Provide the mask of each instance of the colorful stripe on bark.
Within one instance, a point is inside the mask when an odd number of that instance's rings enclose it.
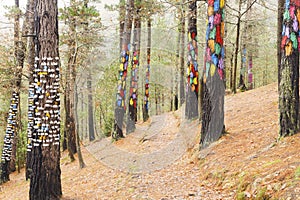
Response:
[[[225,9],[224,11],[225,1],[223,0],[208,0],[208,10],[207,15],[208,13],[207,26],[206,37],[207,45],[206,43],[205,62],[203,78],[205,84],[207,76],[214,76],[216,72],[217,72],[221,80],[225,79],[224,75],[225,65],[224,67],[225,54],[224,43],[223,39],[225,34],[225,24],[224,20],[225,16]]]

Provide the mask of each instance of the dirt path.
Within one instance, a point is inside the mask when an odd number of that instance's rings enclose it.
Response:
[[[189,122],[185,120],[181,120],[172,113],[166,113],[166,114],[155,116],[151,119],[151,123],[147,124],[137,124],[137,128],[135,132],[130,134],[123,140],[113,143],[111,142],[111,138],[107,138],[97,141],[86,147],[89,152],[95,156],[100,162],[109,167],[126,172],[135,173],[139,173],[152,172],[156,170],[159,170],[173,163],[180,158],[186,153],[187,149],[192,147],[197,143],[196,138],[199,132],[197,128],[198,124],[196,121],[192,122]]]

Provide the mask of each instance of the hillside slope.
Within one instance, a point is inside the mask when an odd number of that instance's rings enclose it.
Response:
[[[261,199],[265,198],[280,199],[300,199],[300,134],[277,141],[278,133],[278,102],[276,83],[255,90],[227,96],[225,101],[227,134],[218,141],[199,153],[198,147],[200,127],[198,121],[190,122],[183,121],[181,112],[169,113],[159,116],[154,116],[150,122],[137,125],[137,131],[126,138],[113,144],[109,140],[95,142],[82,149],[87,168],[80,170],[77,162],[69,163],[67,153],[63,153],[61,162],[63,191],[63,199],[75,199],[79,200],[92,199],[185,199]],[[15,173],[11,175],[11,181],[0,186],[0,199],[28,199],[28,187],[29,183],[25,181],[24,172],[19,174]],[[154,160],[150,162],[146,159],[147,155]],[[183,142],[179,142],[178,137],[182,137]],[[168,152],[165,155],[159,152]]]

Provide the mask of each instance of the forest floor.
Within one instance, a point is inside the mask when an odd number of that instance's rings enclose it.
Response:
[[[181,112],[169,113],[157,116],[153,116],[149,122],[137,124],[137,130],[129,135],[125,139],[112,143],[110,139],[104,139],[88,144],[82,148],[84,159],[87,166],[83,169],[78,169],[78,162],[70,163],[67,153],[63,153],[61,161],[63,196],[63,200],[110,199],[158,199],[162,200],[185,199],[281,199],[300,199],[300,134],[278,140],[278,102],[277,85],[276,83],[250,91],[226,96],[225,101],[225,112],[226,134],[218,141],[207,148],[199,152],[199,140],[200,126],[198,121],[190,122],[183,120]],[[29,182],[26,182],[23,173],[14,173],[10,176],[11,181],[0,186],[0,199],[28,199]]]

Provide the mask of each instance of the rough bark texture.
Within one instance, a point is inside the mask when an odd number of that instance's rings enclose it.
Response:
[[[31,158],[29,167],[30,189],[29,196],[31,200],[47,200],[58,199],[62,196],[60,161],[60,145],[59,141],[60,137],[60,105],[59,84],[60,80],[59,63],[59,56],[58,47],[59,43],[58,36],[58,14],[57,1],[36,0],[35,24],[36,36],[35,40],[36,54],[34,76],[34,92],[36,95],[36,99],[34,96],[34,124],[31,137],[27,138],[31,141],[31,147],[27,150],[31,151]]]
[[[150,81],[150,71],[151,53],[151,18],[149,17],[147,21],[148,36],[147,37],[147,64],[146,71],[145,88],[144,100],[143,109],[143,120],[144,122],[148,120],[149,118],[149,99]]]
[[[117,90],[115,110],[115,114],[114,129],[112,136],[115,140],[117,140],[123,137],[124,137],[123,130],[122,131],[124,117],[126,110],[125,100],[126,98],[125,93],[126,95],[126,84],[127,72],[129,64],[130,39],[131,35],[132,23],[132,12],[134,5],[134,0],[127,0],[126,5],[126,12],[124,29],[122,45],[122,50],[120,58],[119,81],[118,80]]]
[[[198,102],[199,84],[199,80],[198,65],[197,61],[198,57],[197,34],[197,1],[195,0],[189,4],[189,6],[188,37],[189,37],[188,50],[188,56],[187,83],[186,104],[185,113],[185,117],[188,119],[194,119],[198,117]]]
[[[293,135],[298,131],[299,127],[299,47],[298,40],[299,36],[298,32],[299,28],[298,23],[299,23],[300,9],[296,9],[300,7],[300,0],[291,2],[287,0],[285,6],[285,10],[283,16],[283,29],[281,45],[281,65],[279,70],[280,74],[279,87],[279,100],[280,122],[280,129],[279,133],[281,137]]]
[[[225,32],[224,13],[225,1],[222,0],[215,4],[209,0],[208,7],[208,23],[206,35],[205,65],[204,69],[203,78],[203,93],[202,116],[201,138],[200,143],[200,148],[205,148],[211,143],[219,139],[224,131],[224,96],[225,92],[224,75],[225,68],[224,63],[225,55],[224,42],[223,40]]]

